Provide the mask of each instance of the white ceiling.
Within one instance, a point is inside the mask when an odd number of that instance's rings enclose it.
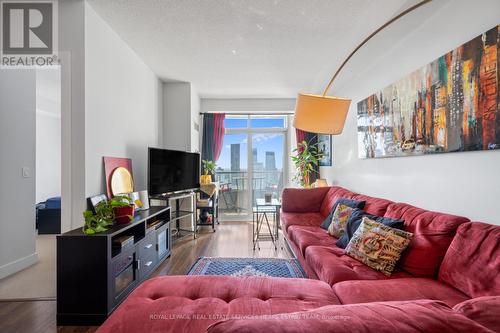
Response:
[[[136,0],[89,0],[90,4],[131,47],[160,78],[166,81],[181,81],[192,82],[202,97],[294,97],[298,91],[320,92],[341,62],[360,41],[390,18],[419,0],[173,0],[166,1]]]

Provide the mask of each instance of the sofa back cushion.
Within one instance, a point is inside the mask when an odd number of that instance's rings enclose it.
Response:
[[[384,216],[389,205],[393,203],[392,201],[380,198],[372,197],[360,194],[359,194],[354,197],[355,200],[361,201],[365,201],[364,211],[370,214],[377,216]]]
[[[328,187],[322,187],[318,188],[305,189],[297,188],[285,188],[282,193],[282,212],[301,213],[315,213],[319,212],[322,205],[324,201],[324,198],[329,189]]]
[[[451,285],[473,298],[483,296],[500,296],[500,226],[493,225],[477,222],[472,222],[461,225],[447,252],[440,269],[439,274],[439,280]]]
[[[467,218],[452,215],[429,211],[406,204],[402,203],[395,203],[389,205],[384,216],[387,217],[404,220],[404,230],[414,234],[410,244],[402,256],[398,264],[399,267],[416,277],[436,278],[442,261],[455,234],[457,229],[460,225],[469,221]]]
[[[325,196],[323,201],[321,205],[320,212],[325,218],[332,212],[333,207],[337,200],[341,198],[352,199],[358,194],[341,187],[332,186],[328,192]]]

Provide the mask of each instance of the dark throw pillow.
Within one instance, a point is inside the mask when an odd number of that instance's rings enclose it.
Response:
[[[329,230],[328,229],[332,220],[333,215],[338,205],[341,204],[352,208],[356,208],[363,209],[365,205],[365,201],[359,201],[351,199],[345,198],[341,198],[337,200],[333,206],[331,211],[327,218],[324,220],[320,227],[325,230]]]
[[[345,231],[341,237],[337,240],[336,245],[341,248],[346,248],[346,247],[356,231],[360,225],[364,217],[368,217],[370,219],[383,224],[390,227],[402,230],[404,229],[404,220],[392,219],[393,218],[381,217],[377,216],[367,213],[360,209],[355,209],[351,214],[346,225]]]

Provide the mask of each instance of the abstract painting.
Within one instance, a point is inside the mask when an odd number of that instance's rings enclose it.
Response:
[[[453,152],[500,149],[500,92],[499,88],[500,74],[500,24],[482,34],[382,90],[359,102],[357,115],[359,158],[373,158],[403,156]]]

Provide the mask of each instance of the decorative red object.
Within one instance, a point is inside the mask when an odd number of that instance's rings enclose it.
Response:
[[[113,198],[113,194],[111,190],[111,177],[115,169],[119,167],[123,167],[127,169],[133,177],[132,161],[130,158],[108,157],[103,157],[105,171],[106,181],[107,194],[109,198]]]
[[[118,224],[126,224],[130,222],[131,222],[130,216],[134,217],[134,207],[132,206],[125,206],[123,207],[115,207],[114,210],[115,218],[115,222]]]

